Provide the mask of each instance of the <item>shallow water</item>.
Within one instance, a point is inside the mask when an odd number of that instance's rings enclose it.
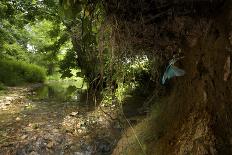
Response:
[[[70,82],[50,82],[46,84],[40,84],[36,86],[34,86],[31,92],[36,94],[32,94],[32,95],[34,99],[47,100],[54,100],[63,102],[64,101],[78,101],[78,100],[81,94],[84,94],[86,90],[85,88],[78,87],[76,83],[72,81]]]

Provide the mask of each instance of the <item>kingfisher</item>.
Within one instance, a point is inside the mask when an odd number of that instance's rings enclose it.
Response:
[[[168,80],[176,76],[183,76],[185,73],[185,71],[181,69],[180,69],[173,65],[177,62],[177,61],[184,58],[185,57],[182,57],[178,58],[174,58],[170,60],[168,65],[163,75],[162,80],[162,84],[164,85],[166,81],[167,80]]]

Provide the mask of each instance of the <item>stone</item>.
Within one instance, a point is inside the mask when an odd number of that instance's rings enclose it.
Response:
[[[50,142],[47,144],[47,148],[51,149],[54,145],[54,142]]]
[[[20,117],[16,117],[16,121],[20,121],[22,119]]]
[[[86,155],[84,153],[80,152],[75,152],[74,155]]]
[[[7,106],[9,106],[11,102],[9,101],[4,104]]]
[[[27,138],[28,136],[27,135],[23,135],[22,137],[21,135],[21,139],[23,139],[23,140]]]
[[[28,155],[39,155],[37,152],[33,151]]]
[[[73,112],[69,115],[71,116],[75,116],[79,114],[79,112]]]

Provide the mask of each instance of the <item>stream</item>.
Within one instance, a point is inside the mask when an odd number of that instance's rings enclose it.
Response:
[[[101,107],[88,103],[85,90],[77,88],[73,83],[52,82],[47,84],[38,84],[22,87],[10,87],[5,91],[0,93],[0,154],[35,155],[53,154],[60,155],[90,155],[94,154],[99,155],[106,155],[111,154],[120,136],[121,129],[117,122],[114,121],[106,115],[106,112],[114,115],[116,110],[114,106],[105,106]]]

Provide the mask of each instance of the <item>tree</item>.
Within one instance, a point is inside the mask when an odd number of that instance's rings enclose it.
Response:
[[[63,72],[62,70],[64,76],[71,76],[71,68],[75,68],[75,66],[79,66],[81,69],[86,79],[89,83],[89,88],[95,91],[102,86],[103,76],[101,69],[104,65],[104,63],[99,56],[98,43],[97,41],[101,24],[103,20],[103,15],[102,4],[97,1],[90,1],[86,0],[82,1],[78,1],[60,0],[60,4],[62,11],[64,24],[65,24],[71,36],[73,45],[74,48],[67,53],[68,54],[62,64]]]
[[[5,1],[0,1],[0,9],[1,15],[0,21],[1,25],[0,34],[0,51],[1,49],[0,57],[7,59],[13,59],[22,60],[42,65],[48,68],[48,72],[52,74],[54,67],[58,65],[58,56],[60,49],[69,39],[69,37],[65,30],[65,26],[62,25],[62,21],[59,14],[59,8],[58,1],[54,0],[14,0]]]

